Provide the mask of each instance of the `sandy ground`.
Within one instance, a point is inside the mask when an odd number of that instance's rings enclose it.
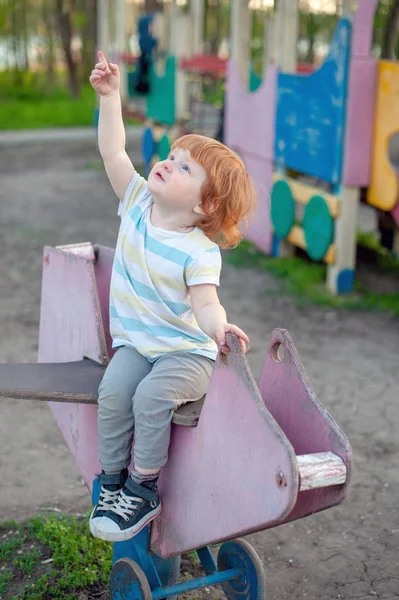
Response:
[[[399,321],[384,315],[296,307],[293,299],[264,293],[278,285],[267,273],[246,269],[237,270],[225,264],[220,295],[231,321],[239,323],[250,335],[251,347],[248,358],[255,377],[259,375],[270,334],[274,327],[285,327],[290,331],[319,398],[350,438],[354,450],[355,470],[351,496],[343,505],[292,524],[249,536],[267,570],[268,600],[391,599],[399,599],[399,408],[398,377]],[[30,362],[36,360],[40,294],[42,249],[45,244],[71,243],[87,240],[113,246],[117,231],[116,201],[100,165],[93,137],[89,135],[81,139],[69,139],[58,142],[24,140],[20,145],[0,144],[0,362]],[[83,513],[90,508],[90,498],[46,404],[0,399],[0,520],[25,518],[49,507],[73,513]],[[137,150],[131,153],[134,160]]]

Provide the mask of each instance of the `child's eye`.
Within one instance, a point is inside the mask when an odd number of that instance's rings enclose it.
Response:
[[[174,160],[174,156],[172,155],[170,155],[169,158],[169,160]]]
[[[188,165],[184,164],[183,166],[182,164],[182,169],[187,172],[190,172],[190,169]]]

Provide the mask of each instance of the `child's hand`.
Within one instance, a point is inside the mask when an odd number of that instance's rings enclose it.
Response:
[[[120,74],[118,66],[112,63],[108,63],[104,55],[101,51],[98,51],[98,59],[99,61],[95,66],[90,76],[90,82],[95,91],[102,96],[112,95],[119,91],[120,83]]]
[[[226,354],[230,354],[231,352],[230,348],[226,345],[226,333],[230,333],[235,334],[238,338],[241,346],[244,353],[246,353],[246,344],[249,343],[249,339],[245,332],[240,329],[235,324],[224,323],[215,328],[214,338],[220,349],[222,353]]]

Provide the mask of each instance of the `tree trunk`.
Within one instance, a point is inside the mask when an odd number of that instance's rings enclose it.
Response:
[[[47,52],[45,58],[46,64],[47,80],[50,86],[54,85],[55,79],[55,55],[54,32],[53,28],[54,22],[54,15],[51,7],[48,0],[42,0],[42,16],[45,27],[46,36],[47,42],[46,46],[47,48]]]
[[[156,0],[145,0],[145,12],[148,13],[154,13],[161,10],[162,6],[161,2],[159,2]]]
[[[23,0],[20,5],[21,17],[21,24],[20,37],[23,47],[24,71],[27,72],[29,71],[29,56],[28,52],[29,40],[28,26],[27,21],[28,21],[28,17],[27,13],[29,9],[27,1]]]
[[[383,35],[382,49],[381,54],[381,58],[386,59],[390,59],[394,58],[395,38],[398,32],[399,18],[399,0],[392,0],[392,3],[389,9],[386,20]]]
[[[12,30],[11,33],[12,45],[14,56],[14,61],[13,80],[15,86],[20,86],[23,82],[23,78],[19,66],[19,34],[18,21],[17,8],[14,3],[11,12],[11,26]]]
[[[79,87],[77,73],[77,67],[72,54],[72,50],[71,46],[72,38],[71,13],[73,9],[72,2],[70,8],[65,7],[64,0],[57,0],[56,6],[62,45],[68,70],[69,78],[69,83],[72,96],[76,99],[79,95]]]
[[[81,70],[80,74],[82,82],[87,82],[88,78],[96,60],[97,32],[97,23],[96,0],[85,0],[81,3],[80,10],[84,10],[86,17],[82,29],[80,33],[82,41],[81,60]]]

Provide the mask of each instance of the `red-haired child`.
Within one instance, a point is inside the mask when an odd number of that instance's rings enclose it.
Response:
[[[229,323],[217,295],[221,265],[220,247],[228,248],[236,245],[241,238],[238,226],[250,213],[255,200],[254,187],[240,158],[220,142],[198,135],[186,135],[175,142],[167,159],[159,162],[152,168],[147,181],[136,172],[125,150],[125,137],[119,92],[120,78],[118,67],[108,62],[101,52],[89,80],[100,96],[100,111],[98,131],[99,149],[112,187],[120,201],[118,212],[121,222],[115,253],[110,290],[110,331],[116,351],[108,366],[99,389],[98,431],[101,493],[90,519],[90,529],[94,536],[111,541],[121,541],[133,537],[162,510],[156,482],[160,471],[167,461],[173,411],[181,404],[198,400],[206,393],[218,348],[224,353],[229,352],[226,342],[226,332],[236,333],[245,352],[248,337],[240,328]],[[134,436],[134,465],[129,473],[133,432]]]

